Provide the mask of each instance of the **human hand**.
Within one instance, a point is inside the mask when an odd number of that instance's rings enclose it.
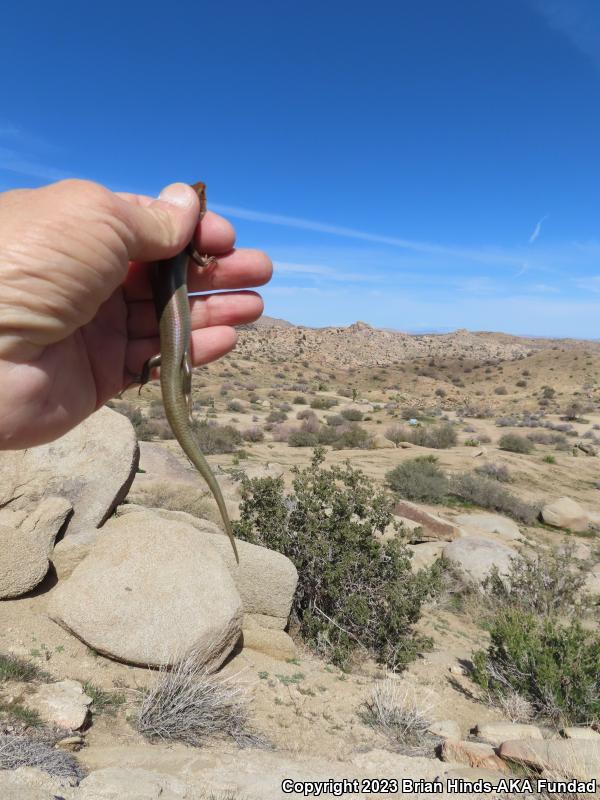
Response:
[[[170,257],[181,251],[192,236],[199,214],[198,197],[186,184],[172,184],[157,198],[113,192],[96,183],[69,179],[39,189],[10,191],[0,195],[0,449],[17,449],[45,443],[64,434],[128,385],[147,359],[159,351],[158,329],[149,279],[149,262]],[[191,263],[187,285],[190,292],[258,286],[269,281],[273,267],[266,254],[256,250],[234,250],[235,232],[227,221],[208,210],[195,237],[197,251],[217,257],[217,266],[205,273]],[[230,292],[191,298],[192,337],[191,350],[193,365],[208,363],[228,353],[235,346],[236,332],[232,326],[256,320],[264,308],[259,294],[249,291]]]

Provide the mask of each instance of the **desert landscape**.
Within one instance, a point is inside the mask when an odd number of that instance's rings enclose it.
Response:
[[[7,543],[0,558],[0,797],[12,800],[122,800],[217,798],[260,800],[301,795],[338,796],[332,781],[350,781],[345,796],[476,796],[451,781],[487,781],[506,797],[504,779],[600,781],[600,471],[600,341],[523,338],[497,333],[404,334],[358,322],[346,328],[309,328],[266,317],[242,328],[232,354],[193,373],[195,433],[221,485],[238,540],[241,564],[236,564],[211,495],[172,439],[156,382],[128,391],[56,443],[1,455],[0,524]],[[580,785],[558,793],[532,788],[529,797],[590,797]]]

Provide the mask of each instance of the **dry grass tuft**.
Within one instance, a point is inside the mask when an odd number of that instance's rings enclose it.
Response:
[[[198,748],[210,738],[227,736],[233,738],[241,747],[259,743],[259,739],[248,730],[248,706],[245,691],[242,687],[233,685],[229,679],[221,679],[209,674],[207,670],[198,664],[196,657],[191,654],[172,667],[159,670],[157,683],[147,692],[142,701],[136,723],[137,730],[147,738],[184,742]]]
[[[434,705],[431,701],[417,697],[413,688],[393,678],[387,678],[376,683],[369,698],[364,703],[365,709],[362,714],[363,721],[378,729],[397,744],[407,746],[411,750],[426,748],[434,740],[428,733],[428,728],[432,725]]]
[[[65,779],[74,784],[78,784],[85,775],[82,767],[73,756],[61,750],[56,749],[39,739],[24,736],[0,735],[0,770],[12,770],[22,767],[34,767],[58,778]]]

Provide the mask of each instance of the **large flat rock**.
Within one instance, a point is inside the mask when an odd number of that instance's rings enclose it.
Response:
[[[202,540],[190,525],[173,521],[167,522],[157,514],[147,511],[114,517],[107,523],[90,552],[65,581],[60,582],[50,595],[49,613],[52,618],[98,652],[127,663],[157,666],[177,661],[192,652],[209,668],[217,668],[232,650],[241,632],[242,602],[233,580],[218,551],[207,538]]]

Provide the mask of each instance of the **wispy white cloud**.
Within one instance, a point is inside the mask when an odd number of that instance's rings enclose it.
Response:
[[[596,0],[532,0],[533,6],[544,18],[549,26],[561,33],[570,41],[572,45],[591,60],[597,68],[600,68],[600,6]]]
[[[336,269],[332,267],[323,265],[306,263],[297,263],[281,261],[274,261],[274,266],[275,274],[296,275],[304,275],[309,277],[320,278],[332,281],[349,282],[360,282],[371,283],[382,280],[387,277],[383,274],[377,274],[373,272],[353,272],[343,269]]]
[[[532,233],[529,239],[529,244],[533,244],[538,238],[540,234],[543,222],[547,219],[549,215],[544,215],[536,224]]]
[[[519,266],[519,260],[503,252],[493,249],[461,247],[414,240],[368,232],[353,228],[333,225],[323,222],[259,211],[215,203],[211,203],[212,210],[234,218],[273,225],[304,229],[336,236],[392,246],[419,253],[440,256],[448,256],[493,265],[506,265]]]
[[[5,147],[0,147],[0,169],[9,172],[52,181],[65,179],[72,176],[70,173],[25,157],[16,151]]]

